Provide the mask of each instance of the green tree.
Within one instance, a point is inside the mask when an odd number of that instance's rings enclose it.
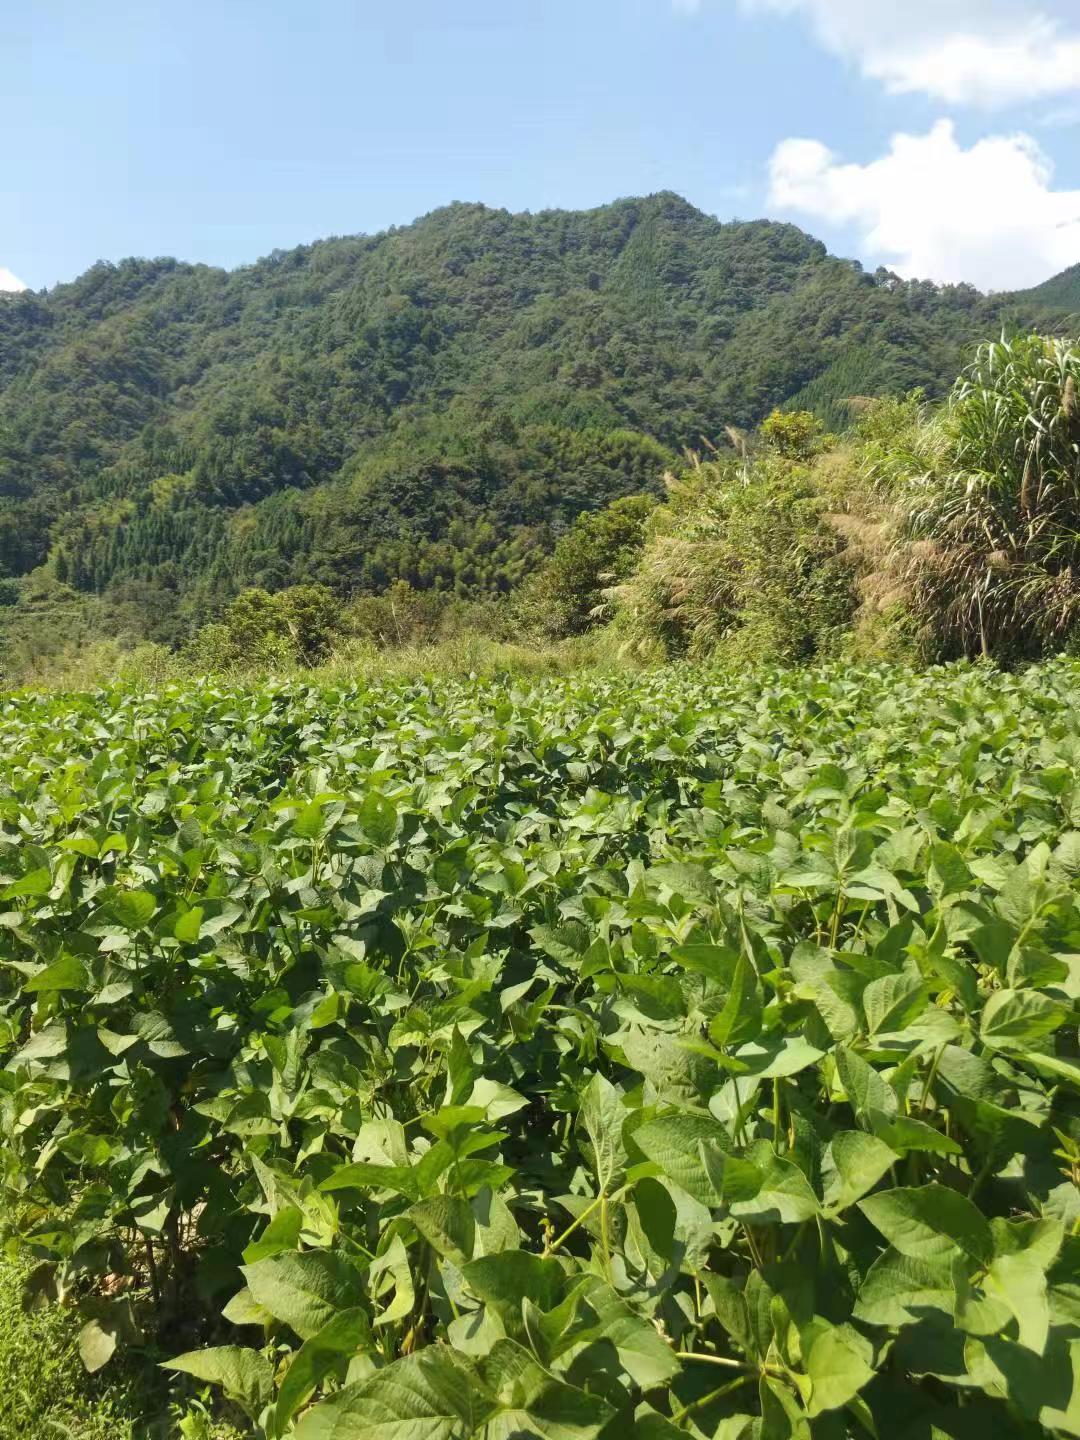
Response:
[[[326,586],[308,585],[293,587],[274,594],[255,587],[243,591],[227,607],[220,621],[203,626],[190,646],[193,663],[206,670],[265,670],[281,665],[313,665],[327,656],[341,628],[341,604]]]
[[[526,624],[546,635],[558,637],[583,633],[598,622],[605,607],[605,592],[632,572],[644,546],[647,521],[659,502],[650,495],[621,498],[601,511],[580,516],[556,544],[553,553],[539,572],[524,585],[517,607]]]
[[[824,425],[818,417],[809,411],[784,411],[775,408],[760,426],[760,433],[768,448],[785,459],[796,461],[807,461],[820,451],[823,445]]]

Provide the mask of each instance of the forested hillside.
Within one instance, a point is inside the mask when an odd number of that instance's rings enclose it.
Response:
[[[380,590],[395,579],[465,595],[498,593],[520,582],[578,513],[657,487],[673,452],[757,423],[778,404],[812,408],[831,426],[845,423],[847,397],[925,387],[932,396],[946,390],[965,348],[1012,318],[1021,322],[1057,303],[1057,292],[986,298],[971,288],[905,282],[829,256],[822,245],[792,226],[763,222],[721,224],[669,193],[586,211],[518,215],[460,203],[378,236],[322,240],[232,272],[160,259],[97,265],[76,282],[42,294],[0,295],[0,578],[0,600],[23,607],[43,594],[105,596],[144,634],[173,641],[215,612],[238,588],[321,581],[343,591]]]
[[[1017,303],[1025,308],[1032,305],[1044,313],[1048,312],[1059,316],[1066,312],[1074,317],[1080,314],[1080,264],[1076,264],[1031,290],[1022,292],[1015,297]]]

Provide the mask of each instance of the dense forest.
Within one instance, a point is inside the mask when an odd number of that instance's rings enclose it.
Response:
[[[515,589],[578,517],[632,494],[661,494],[661,475],[684,448],[723,444],[779,407],[811,410],[831,429],[848,423],[851,398],[923,388],[931,398],[945,394],[967,347],[1005,325],[1052,321],[1080,303],[1080,277],[1073,271],[1026,295],[984,297],[971,287],[909,282],[834,257],[796,227],[768,222],[719,223],[670,193],[587,211],[519,215],[461,203],[379,236],[333,239],[275,254],[235,272],[159,259],[96,265],[77,281],[45,293],[0,294],[0,600],[7,629],[78,613],[107,628],[174,644],[215,616],[244,588],[320,583],[342,594],[382,593],[395,582],[467,598]]]

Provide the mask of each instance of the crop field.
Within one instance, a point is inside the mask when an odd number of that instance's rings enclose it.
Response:
[[[103,1373],[121,1349],[167,1362],[181,1397],[211,1386],[232,1417],[266,1440],[617,1440],[1080,1436],[1080,665],[1061,660],[1011,676],[983,667],[762,672],[743,679],[693,670],[527,682],[398,681],[367,688],[275,686],[7,697],[0,704],[0,1206],[8,1252],[32,1263],[27,1300],[78,1308],[84,1364]]]

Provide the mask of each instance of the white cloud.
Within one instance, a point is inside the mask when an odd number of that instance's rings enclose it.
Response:
[[[737,0],[743,10],[805,16],[821,44],[857,65],[866,77],[878,80],[893,93],[920,92],[950,103],[1003,107],[1080,90],[1080,31],[1066,29],[1054,15],[1023,0]],[[675,0],[680,9],[697,9],[701,0]]]
[[[858,230],[865,253],[903,275],[945,282],[968,281],[984,289],[1010,289],[1031,286],[1080,261],[1080,191],[1052,189],[1052,164],[1029,135],[988,136],[966,150],[958,143],[951,121],[940,121],[925,135],[896,134],[887,153],[866,165],[844,163],[818,140],[787,139],[775,149],[770,166],[770,202],[777,209],[799,212]]]
[[[7,268],[0,266],[0,292],[17,292],[27,289],[26,285]]]

